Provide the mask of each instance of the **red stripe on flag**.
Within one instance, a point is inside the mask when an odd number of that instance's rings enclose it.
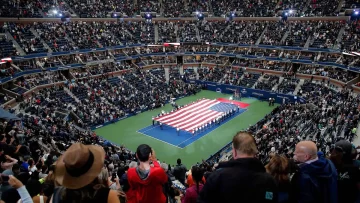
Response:
[[[170,124],[174,122],[181,121],[188,119],[189,119],[193,116],[203,113],[203,112],[209,110],[207,109],[214,105],[218,103],[219,102],[215,101],[210,100],[210,102],[205,103],[201,105],[197,106],[198,107],[189,111],[186,111],[181,114],[174,117],[170,119],[163,120],[162,122],[164,123],[168,123]]]
[[[176,127],[180,125],[184,125],[182,124],[185,123],[190,122],[198,118],[208,115],[210,113],[212,113],[212,111],[207,109],[208,108],[204,108],[201,112],[196,113],[194,116],[190,115],[192,117],[185,119],[180,119],[173,122],[166,123],[166,124],[171,125]]]
[[[190,114],[190,113],[197,112],[204,108],[212,105],[216,103],[218,101],[212,100],[208,100],[204,102],[202,102],[196,105],[191,107],[191,108],[184,109],[183,111],[179,110],[181,112],[173,114],[170,116],[166,115],[165,114],[166,118],[157,119],[161,122],[166,123],[173,121],[177,119],[181,119],[181,118],[186,116]]]
[[[193,109],[205,102],[209,101],[211,100],[205,99],[200,101],[199,101],[195,103],[191,104],[176,111],[168,114],[166,115],[161,116],[157,118],[155,118],[156,121],[160,121],[160,122],[166,119],[168,119],[174,116],[176,116],[190,109]]]
[[[198,127],[202,126],[202,125],[210,122],[215,116],[215,118],[222,114],[223,113],[219,112],[213,111],[212,113],[201,117],[201,118],[191,121],[190,121],[185,124],[181,126],[181,128],[187,131],[190,131],[195,128]]]

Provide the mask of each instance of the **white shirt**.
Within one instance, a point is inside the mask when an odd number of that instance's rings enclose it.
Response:
[[[306,164],[310,164],[318,160],[318,157],[316,157],[316,158],[305,162]]]

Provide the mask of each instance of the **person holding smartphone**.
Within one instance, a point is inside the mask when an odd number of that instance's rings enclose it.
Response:
[[[131,189],[136,196],[132,200],[128,200],[128,203],[136,202],[139,203],[145,203],[152,202],[157,203],[166,201],[166,198],[163,192],[163,185],[169,180],[165,172],[160,166],[156,158],[155,152],[149,145],[143,144],[137,147],[136,156],[140,163],[136,168],[130,168],[127,173],[128,177],[128,181]]]

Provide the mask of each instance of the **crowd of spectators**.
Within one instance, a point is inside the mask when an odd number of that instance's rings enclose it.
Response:
[[[333,68],[329,68],[317,67],[319,68],[309,66],[305,66],[305,67],[299,70],[298,73],[300,73],[312,75],[318,75],[331,78],[342,82],[346,83],[356,78],[357,76],[357,74],[353,72],[350,72],[337,69]]]
[[[277,6],[276,5],[277,10],[284,11],[289,13],[291,11],[301,14],[305,7],[306,7],[307,1],[297,0],[283,0],[279,2]]]
[[[20,55],[18,51],[15,49],[15,45],[13,44],[11,40],[7,39],[6,35],[2,35],[4,36],[0,36],[0,57],[2,58],[12,56],[16,56]]]
[[[166,17],[186,17],[191,16],[191,14],[186,8],[188,7],[188,3],[187,5],[184,0],[164,0],[163,3],[163,16]]]
[[[36,4],[37,8],[41,10],[42,11],[44,15],[43,17],[62,17],[67,15],[68,14],[73,15],[71,16],[76,15],[71,9],[64,1],[60,1],[56,3],[53,2],[55,1],[49,0],[38,0]]]
[[[198,42],[199,40],[197,37],[196,28],[197,30],[197,24],[193,22],[181,22],[178,26],[178,32],[179,34],[180,42]]]
[[[3,139],[3,151],[6,161],[2,163],[3,176],[12,175],[21,181],[20,187],[8,182],[17,190],[25,185],[30,197],[35,199],[37,194],[41,194],[41,198],[54,198],[58,198],[54,192],[54,178],[58,180],[58,175],[53,176],[54,169],[61,170],[59,164],[56,160],[62,160],[66,158],[68,152],[79,146],[84,147],[81,143],[86,144],[99,145],[106,155],[104,160],[96,159],[101,168],[104,163],[104,172],[99,172],[99,177],[107,180],[106,186],[129,194],[129,187],[133,187],[131,168],[141,166],[147,159],[140,159],[140,166],[136,162],[145,146],[139,146],[136,156],[124,147],[118,147],[100,138],[85,128],[90,125],[98,125],[103,123],[143,109],[150,109],[163,105],[166,100],[184,94],[184,89],[191,90],[196,87],[174,80],[168,84],[164,83],[164,72],[162,68],[151,70],[139,70],[120,76],[108,77],[88,78],[75,82],[67,83],[62,87],[54,87],[41,90],[23,101],[17,110],[24,124],[17,122],[2,123],[1,128]],[[249,126],[248,131],[254,136],[254,142],[257,146],[259,164],[274,164],[274,156],[281,156],[285,158],[291,158],[294,154],[298,159],[295,145],[304,140],[311,140],[319,150],[323,152],[325,156],[333,155],[332,147],[340,140],[347,140],[351,142],[354,138],[359,117],[359,111],[357,107],[360,101],[357,97],[353,97],[350,91],[345,89],[339,92],[329,89],[326,85],[310,81],[306,81],[302,88],[301,95],[310,103],[307,105],[289,104],[285,101],[262,120],[253,125]],[[172,199],[178,194],[183,198],[191,198],[191,186],[200,184],[199,198],[204,201],[215,197],[209,192],[212,182],[219,171],[214,171],[214,168],[222,168],[230,159],[240,160],[235,153],[227,153],[216,154],[208,160],[201,163],[191,168],[190,173],[186,173],[186,168],[179,159],[176,166],[170,169],[168,164],[162,163],[150,170],[160,170],[160,165],[166,173],[188,187],[186,194],[181,194],[176,189],[173,195],[167,194],[163,197]],[[199,69],[199,76],[210,81],[224,80],[226,84],[236,83],[239,78],[250,78],[258,77],[239,69],[214,67]],[[15,190],[8,186],[6,180],[2,184],[2,190],[1,199],[7,202],[14,200],[23,199],[22,192],[19,196]],[[255,87],[268,90],[272,85],[272,81],[278,81],[279,77],[268,75],[263,75],[262,83],[258,82]],[[339,190],[339,199],[352,199],[355,195],[350,192],[344,194],[344,190]],[[66,113],[70,109],[78,116],[80,121],[66,119]],[[78,188],[81,182],[75,182],[71,187],[64,182],[56,181],[64,187]],[[119,178],[112,180],[107,179],[113,173],[117,173]],[[72,100],[66,89],[70,91],[79,101]],[[280,192],[285,192],[292,194],[289,188],[280,188]],[[122,178],[128,170],[128,183]],[[118,193],[120,199],[125,198],[124,193]],[[268,173],[276,178],[267,165]],[[160,193],[155,198],[162,198],[162,188]],[[168,178],[164,178],[161,185],[166,183]],[[43,179],[43,184],[38,184],[39,179]],[[152,161],[157,162],[156,157],[151,157]],[[220,177],[215,181],[225,181]],[[155,183],[151,182],[150,186],[155,187]],[[316,195],[316,191],[307,192]],[[232,190],[226,190],[231,195]],[[128,194],[126,198],[133,198]],[[83,128],[76,127],[75,123]],[[243,199],[249,198],[246,194]],[[295,198],[304,198],[303,195]],[[235,137],[245,136],[239,134]],[[232,146],[237,150],[237,145]],[[13,190],[13,195],[8,195]],[[203,176],[205,181],[201,183]],[[299,192],[307,188],[301,188]],[[102,173],[107,174],[104,178]],[[59,198],[69,198],[64,196]],[[29,175],[28,171],[33,172]]]
[[[56,23],[50,22],[42,22],[44,23],[39,22],[39,23],[34,24],[34,28],[39,35],[41,39],[43,39],[46,44],[55,52],[70,51],[76,48],[76,46],[73,42],[68,39],[65,30],[65,24]]]
[[[109,63],[87,68],[89,72],[82,70],[70,72],[76,78],[83,78],[76,82],[72,81],[66,81],[64,87],[52,87],[35,93],[21,104],[20,114],[24,121],[25,135],[19,130],[15,131],[14,143],[9,143],[15,147],[20,143],[19,151],[10,156],[21,162],[26,162],[24,154],[29,155],[34,159],[35,165],[34,172],[46,165],[45,161],[37,160],[45,154],[50,153],[54,150],[57,158],[74,142],[78,141],[96,143],[107,148],[109,157],[116,156],[118,148],[85,131],[79,129],[72,124],[76,123],[82,128],[99,125],[120,118],[126,114],[154,108],[164,105],[170,98],[183,96],[197,90],[196,86],[185,84],[180,80],[178,68],[171,68],[171,79],[170,83],[165,83],[165,71],[161,68],[150,70],[141,70],[133,65]],[[281,154],[291,158],[296,143],[303,140],[313,140],[321,151],[329,156],[331,146],[340,139],[346,139],[352,141],[354,137],[353,129],[358,119],[358,109],[352,114],[347,107],[352,108],[358,105],[358,99],[351,97],[349,91],[334,92],[322,84],[317,84],[307,80],[298,93],[319,108],[314,110],[307,106],[289,105],[285,102],[261,121],[248,129],[253,133],[259,152],[259,159],[264,163],[271,161],[271,154]],[[203,66],[196,69],[200,80],[210,81],[255,88],[270,91],[279,83],[279,77],[271,75],[262,75],[248,72],[241,68],[229,67],[209,67]],[[59,73],[50,74],[46,72],[42,75],[30,76],[16,80],[16,85],[28,89],[43,84],[50,84],[57,81],[65,81],[64,77]],[[299,71],[308,74],[328,76],[346,82],[356,76],[335,70],[307,67],[302,67]],[[124,158],[123,163],[107,158],[108,162],[107,167],[108,173],[122,166],[127,166],[134,157],[132,153],[123,148],[121,154],[125,153],[128,158]],[[286,77],[278,87],[278,91],[284,93],[293,93],[300,80]],[[39,59],[38,62],[49,61],[43,67],[52,67],[59,59],[67,64],[77,61],[76,55],[58,57]],[[100,60],[109,54],[106,52],[85,54],[78,57],[85,61]],[[284,66],[284,64],[261,64],[247,61],[249,67],[254,67],[267,69],[278,66]],[[199,57],[199,62],[206,62],[223,63],[225,59],[211,56]],[[123,70],[134,70],[120,76],[106,76],[102,74]],[[212,166],[217,166],[214,162],[210,161],[201,164],[208,173],[212,173]],[[35,61],[23,62],[17,64],[20,68],[25,70],[29,66],[36,66]],[[197,77],[193,69],[185,69],[185,76],[189,78]],[[153,51],[157,48],[133,50],[129,49],[123,53]],[[174,61],[175,58],[161,58],[143,59],[148,62],[154,60],[159,61],[164,60]],[[69,119],[66,114],[70,111],[74,111],[76,117]],[[247,53],[261,55],[260,50],[255,49]],[[199,51],[207,50],[209,46],[195,48]],[[2,199],[9,198],[4,190]],[[34,140],[41,146],[31,146]],[[25,181],[26,188],[31,188],[29,182]],[[101,76],[88,78],[89,74]],[[350,115],[353,120],[343,120]],[[184,178],[180,177],[175,178],[184,182]],[[31,196],[36,193],[28,189]],[[206,198],[206,194],[201,193],[202,198]],[[270,56],[271,52],[261,54]],[[344,112],[343,116],[335,112]],[[21,148],[28,144],[30,148]],[[46,169],[40,172],[46,175]],[[177,174],[171,170],[167,170],[171,173]],[[39,147],[41,152],[36,152]],[[320,98],[326,98],[325,102]]]
[[[31,25],[18,24],[12,23],[7,23],[6,28],[12,35],[14,39],[21,47],[25,52],[26,54],[37,53],[47,52],[47,51],[41,41],[40,37],[35,36],[33,32],[31,30]]]
[[[320,48],[337,48],[338,39],[339,31],[344,25],[344,23],[340,21],[322,22],[320,21],[314,30],[313,39],[313,43],[309,46]]]
[[[308,6],[307,10],[305,11],[305,15],[308,16],[335,16],[338,14],[338,10],[339,4],[341,1],[337,0],[332,1],[322,0],[312,0]]]
[[[118,12],[124,15],[126,15],[132,17],[136,11],[134,7],[133,1],[116,0],[112,0],[105,3],[101,1],[97,0],[76,1],[72,0],[67,0],[65,1],[78,16],[82,18],[102,18],[111,17],[112,12]]]
[[[42,85],[53,84],[53,83],[65,81],[65,77],[64,77],[59,73],[44,72],[44,73],[28,75],[23,77],[18,78],[15,82],[15,84],[21,87],[25,88],[29,90],[35,87]]]
[[[276,1],[255,1],[251,0],[241,1],[221,1],[211,0],[210,2],[215,16],[223,16],[230,13],[231,12],[236,11],[236,16],[245,17],[271,17],[275,15],[274,11],[276,6]]]
[[[257,82],[255,86],[255,89],[259,89],[267,91],[273,91],[273,87],[279,83],[279,76],[274,75],[270,75],[264,74],[266,75],[263,75],[262,79]]]
[[[165,0],[162,2],[143,0],[134,1],[118,0],[112,0],[105,3],[98,0],[84,0],[80,1],[68,0],[56,2],[48,0],[40,0],[33,2],[26,0],[10,1],[3,4],[0,10],[0,17],[7,17],[39,18],[46,17],[59,17],[59,14],[77,16],[83,18],[100,18],[124,16],[133,17],[141,12],[152,12],[165,17],[187,17],[194,16],[196,12],[205,12],[217,17],[229,16],[230,13],[234,13],[240,17],[274,17],[280,12],[295,11],[288,15],[305,16],[336,16],[339,12],[339,0],[329,2],[324,0],[303,1],[295,0],[284,0],[280,1],[276,0],[267,1],[249,0],[243,1],[237,0],[228,2],[223,0],[219,1],[213,0],[209,1],[193,0],[189,1],[179,0],[173,1]],[[343,8],[356,8],[359,4],[355,1],[346,1]]]
[[[310,47],[321,48],[329,48],[348,52],[353,51],[357,51],[358,44],[357,40],[358,22],[330,21],[222,21],[205,21],[171,22],[158,22],[154,23],[141,21],[137,22],[119,22],[84,22],[80,21],[63,23],[47,22],[39,22],[32,24],[23,24],[5,23],[1,32],[9,31],[26,54],[49,52],[48,47],[54,52],[70,51],[81,49],[89,49],[94,48],[145,43],[154,43],[158,32],[157,43],[170,42],[217,42],[247,44],[252,44],[279,45],[300,47],[304,47],[307,42]],[[4,46],[1,47],[3,56],[12,55],[19,55],[15,45],[5,35],[0,43]],[[346,29],[344,33],[340,32],[342,28]]]
[[[10,17],[35,18],[40,18],[43,16],[37,11],[38,2],[34,1],[25,0],[21,0],[17,1],[13,0],[14,1],[10,1],[2,2],[2,3],[0,7],[0,17]]]
[[[343,34],[341,42],[341,49],[347,52],[356,51],[358,50],[360,46],[358,38],[359,38],[359,30],[358,26],[359,22],[355,21],[356,22],[351,22],[347,24],[345,24],[345,31]]]
[[[299,79],[291,78],[284,78],[280,84],[278,86],[277,91],[278,93],[289,94],[294,94],[294,92],[297,86],[300,81]]]
[[[142,57],[134,63],[105,63],[71,71],[66,77],[60,72],[29,75],[15,80],[13,85],[26,90],[42,85],[65,81],[64,85],[51,87],[34,92],[20,103],[15,112],[23,121],[0,121],[1,198],[5,203],[30,200],[44,202],[51,199],[55,202],[101,202],[105,201],[115,203],[120,201],[138,202],[136,195],[142,192],[142,201],[147,202],[169,199],[171,203],[178,194],[185,203],[194,202],[198,196],[199,202],[230,202],[239,201],[250,202],[276,198],[292,203],[291,197],[303,202],[313,202],[304,198],[317,198],[314,202],[320,202],[324,199],[342,202],[356,202],[360,172],[356,149],[350,144],[356,136],[360,113],[359,109],[360,99],[349,89],[332,90],[326,81],[318,82],[307,80],[300,86],[299,79],[291,77],[282,78],[272,75],[254,73],[242,68],[227,65],[229,58],[212,56],[184,56],[184,63],[207,62],[222,65],[211,67],[204,65],[184,70],[185,78],[214,82],[272,91],[276,85],[278,93],[293,94],[299,86],[298,95],[306,99],[307,105],[290,104],[286,99],[269,114],[243,132],[236,134],[231,144],[208,160],[191,167],[189,173],[179,158],[175,167],[157,160],[155,150],[147,145],[140,145],[135,154],[123,146],[119,147],[97,136],[88,128],[113,121],[126,115],[161,107],[172,98],[189,95],[199,91],[200,86],[184,83],[181,79],[178,66],[170,67],[170,81],[166,82],[164,68],[142,70],[140,64],[175,63],[176,57],[164,57]],[[207,41],[254,44],[258,41],[261,34],[265,31],[260,43],[271,45],[304,46],[310,36],[310,47],[331,48],[337,44],[338,31],[343,25],[339,22],[204,22],[193,23],[159,23],[159,41]],[[93,48],[121,44],[148,43],[155,41],[154,23],[97,23],[71,22],[66,24],[48,23],[37,23],[32,26],[40,37],[36,37],[28,25],[8,24],[7,28],[26,53],[36,53],[45,51],[41,39],[54,51],[63,51]],[[105,17],[112,12],[122,12],[130,16],[139,11],[160,11],[163,5],[165,15],[179,16],[188,11],[212,11],[218,15],[235,10],[238,16],[272,16],[277,1],[206,1],[192,0],[186,6],[184,1],[165,1],[161,5],[147,1],[137,1],[137,7],[133,1],[113,0],[104,3],[97,0],[78,1],[66,0],[73,10],[82,17]],[[186,46],[179,48],[131,48],[118,51],[63,56],[16,62],[18,68],[2,65],[0,77],[12,76],[17,72],[41,67],[45,69],[65,64],[82,63],[107,59],[112,55],[116,57],[146,53],[183,50],[204,52],[213,50],[219,52],[220,48]],[[230,52],[246,55],[280,57],[304,60],[318,60],[313,52],[280,51],[236,48]],[[302,66],[297,73],[329,77],[346,83],[358,76],[354,73],[330,68]],[[290,64],[236,59],[231,65],[289,72],[292,68]],[[305,15],[334,15],[340,1],[312,0]],[[341,50],[358,51],[357,24],[346,24]],[[320,61],[358,64],[359,62],[335,54],[319,55]],[[12,1],[0,5],[0,16],[19,16],[18,11],[13,12],[16,2]],[[26,1],[19,1],[22,7],[20,17],[34,17],[36,6]],[[79,175],[72,175],[79,164],[93,155],[90,171]],[[279,2],[282,9],[304,9],[305,4],[296,0]],[[180,191],[171,186],[174,179],[188,187]],[[0,93],[0,104],[9,101],[12,97]],[[325,180],[327,184],[318,184],[319,169]],[[261,194],[265,181],[267,185],[267,195]],[[331,192],[318,193],[327,187],[331,187]],[[122,75],[116,75],[120,70],[127,70]],[[41,8],[46,10],[49,5],[44,3]],[[345,173],[350,181],[343,182]],[[286,41],[281,41],[288,30]],[[146,187],[138,182],[147,181]],[[293,161],[301,163],[298,168]],[[309,174],[313,181],[307,181]],[[155,180],[153,174],[158,174]],[[326,172],[323,165],[327,165]]]
[[[266,30],[260,43],[262,44],[271,45],[281,45],[282,39],[284,35],[289,29],[289,25],[281,21],[279,22],[269,22],[267,26]]]
[[[157,23],[158,27],[158,41],[159,43],[163,42],[177,42],[177,34],[175,29],[176,29],[177,24],[173,22],[169,21],[170,22],[163,22]]]
[[[226,68],[220,67],[203,67],[199,69],[198,70],[199,76],[199,80],[215,82],[217,83],[218,82],[223,78],[226,73]]]
[[[295,21],[291,21],[290,23],[289,21],[290,31],[283,45],[288,46],[294,46],[303,47],[310,36],[312,36],[315,28],[317,26],[317,22],[305,21],[306,22]]]
[[[140,0],[135,3],[137,3],[138,11],[141,12],[154,12],[158,14],[160,14],[160,2],[156,1],[142,0]]]

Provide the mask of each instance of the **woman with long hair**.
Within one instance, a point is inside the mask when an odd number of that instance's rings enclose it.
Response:
[[[112,190],[104,185],[103,181],[100,181],[98,177],[101,172],[104,165],[105,153],[104,149],[102,147],[93,145],[84,145],[80,143],[75,143],[56,161],[55,180],[61,187],[56,188],[50,200],[51,203],[91,203],[120,203],[116,190]]]
[[[269,163],[265,166],[267,173],[268,173],[273,176],[277,183],[279,188],[278,203],[285,203],[289,202],[289,197],[291,185],[290,184],[289,166],[289,162],[287,158],[284,156],[279,155],[275,154],[271,158]]]
[[[182,201],[182,203],[196,203],[197,198],[199,194],[203,187],[203,178],[204,172],[201,168],[197,166],[193,166],[191,170],[192,179],[195,184],[190,187],[187,190],[186,188],[186,193],[185,195],[181,195]]]

